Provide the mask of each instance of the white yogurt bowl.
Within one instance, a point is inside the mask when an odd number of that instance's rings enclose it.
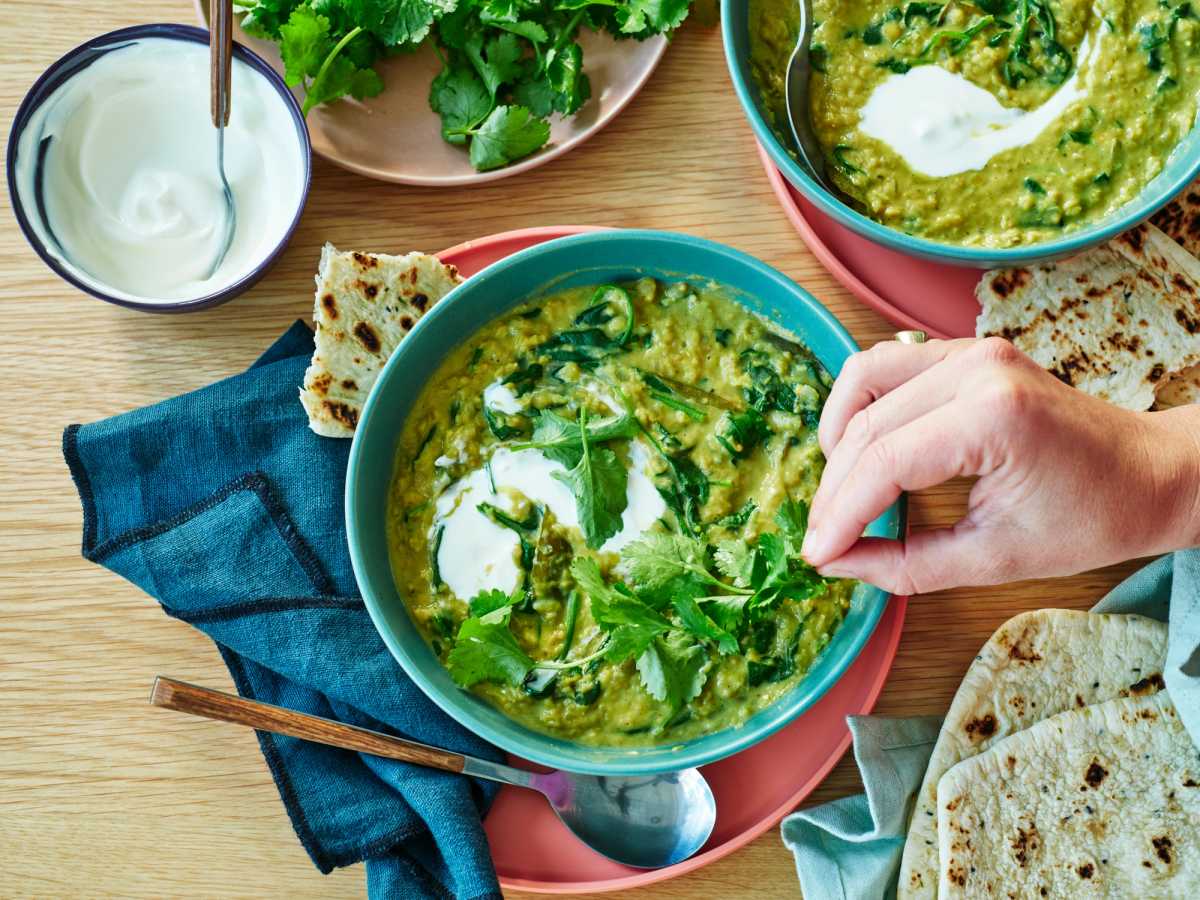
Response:
[[[210,307],[235,297],[259,279],[291,238],[307,197],[312,163],[308,134],[298,104],[279,76],[259,57],[239,45],[234,46],[231,115],[225,134],[225,165],[237,208],[237,228],[228,254],[212,273],[225,215],[217,167],[217,133],[210,120],[208,32],[190,25],[154,24],[118,30],[93,39],[60,58],[35,82],[17,112],[7,149],[8,185],[17,220],[37,254],[66,281],[102,300],[147,311],[174,312]]]

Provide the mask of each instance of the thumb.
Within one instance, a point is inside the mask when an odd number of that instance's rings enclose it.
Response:
[[[951,529],[939,529],[912,534],[904,541],[867,537],[861,538],[842,555],[819,568],[820,575],[852,578],[871,584],[898,595],[916,595],[964,585],[996,584],[1009,579],[1004,554],[999,551],[997,535],[964,520]]]

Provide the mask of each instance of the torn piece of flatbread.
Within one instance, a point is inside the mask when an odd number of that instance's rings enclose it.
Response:
[[[327,243],[323,249],[317,277],[314,314],[315,350],[299,396],[308,416],[311,430],[326,437],[352,437],[370,389],[391,353],[424,312],[462,281],[455,267],[442,264],[436,257],[415,251],[403,256],[340,251]]]
[[[1200,364],[1184,370],[1172,376],[1160,386],[1156,394],[1155,408],[1163,409],[1194,404],[1200,404]]]
[[[1167,651],[1167,625],[1135,615],[1107,615],[1047,608],[1018,615],[1001,626],[984,645],[966,673],[946,716],[916,801],[902,858],[898,888],[899,899],[937,897],[939,872],[937,798],[938,783],[944,774],[958,763],[986,750],[1005,738],[1059,712],[1116,698],[1154,693],[1163,687],[1162,671]]]
[[[1200,178],[1194,182],[1170,203],[1151,218],[1151,222],[1193,256],[1200,257]]]
[[[1165,691],[1150,696],[1124,698],[1065,712],[1034,725],[949,770],[938,785],[939,842],[942,858],[938,896],[945,898],[976,897],[1067,898],[1090,897],[1137,898],[1196,898],[1200,894],[1200,756]]]
[[[1155,227],[1144,224],[1101,246],[1073,258],[1034,267],[997,270],[986,273],[975,290],[983,309],[977,321],[976,334],[1004,336],[1066,383],[1129,409],[1146,410],[1153,404],[1156,387],[1165,379],[1200,361],[1200,262]]]

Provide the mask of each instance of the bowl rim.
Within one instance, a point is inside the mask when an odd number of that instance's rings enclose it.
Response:
[[[15,167],[20,140],[31,116],[58,87],[75,77],[79,70],[62,71],[80,56],[92,50],[104,51],[124,40],[159,38],[209,44],[209,31],[196,26],[172,23],[148,23],[109,31],[90,39],[66,52],[47,67],[26,92],[14,117],[6,148],[7,186],[12,210],[27,241],[44,263],[62,279],[88,295],[115,305],[147,312],[164,313],[188,312],[217,306],[243,293],[260,279],[288,245],[300,221],[310,191],[312,170],[312,152],[307,126],[296,98],[275,70],[253,51],[236,41],[233,45],[233,56],[264,76],[284,101],[295,125],[302,153],[303,181],[296,210],[290,223],[277,244],[250,272],[224,288],[195,298],[158,302],[139,300],[113,295],[85,282],[64,266],[49,252],[32,227],[16,182]]]
[[[824,213],[861,236],[902,253],[953,264],[988,268],[1031,264],[1066,257],[1103,243],[1146,220],[1173,199],[1200,175],[1200,143],[1195,152],[1195,159],[1174,179],[1151,195],[1145,189],[1116,213],[1106,225],[1105,220],[1052,240],[1008,248],[973,247],[939,242],[906,234],[870,219],[830,196],[785,149],[760,112],[756,99],[757,91],[748,72],[748,59],[738,56],[735,42],[749,12],[749,0],[720,0],[722,41],[728,70],[741,107],[760,145],[787,180]],[[1200,129],[1199,111],[1192,131]]]
[[[455,686],[451,697],[427,677],[388,626],[383,607],[390,601],[375,592],[358,526],[362,473],[368,432],[376,409],[383,404],[381,387],[393,370],[403,368],[406,354],[399,349],[386,362],[368,396],[351,445],[345,485],[345,513],[348,546],[356,581],[375,629],[403,670],[439,708],[463,727],[508,752],[548,767],[595,774],[650,774],[709,764],[752,746],[799,718],[842,678],[875,631],[892,595],[869,584],[861,625],[835,666],[811,684],[807,674],[775,703],[754,714],[747,723],[690,739],[682,744],[632,747],[618,759],[600,762],[575,759],[573,754],[593,748],[537,731],[499,711],[506,725],[517,737],[477,716],[472,707],[459,699],[470,694]],[[505,273],[535,258],[575,245],[601,245],[617,241],[647,241],[686,246],[729,259],[734,265],[752,269],[798,299],[813,316],[815,327],[823,329],[850,355],[858,350],[857,344],[836,317],[808,291],[775,268],[742,251],[714,241],[675,232],[640,229],[602,229],[551,239],[518,251],[486,267],[454,289],[419,320],[400,347],[413,347],[435,317],[453,316],[453,302],[461,292],[504,277]],[[882,516],[899,522],[908,499],[904,495]],[[694,747],[695,743],[722,734],[724,739],[708,749]],[[501,316],[514,304],[508,304],[480,324],[479,328]],[[750,728],[750,722],[761,716],[763,721]],[[474,327],[463,339],[469,338],[479,329]],[[552,746],[551,741],[565,745],[568,749]]]

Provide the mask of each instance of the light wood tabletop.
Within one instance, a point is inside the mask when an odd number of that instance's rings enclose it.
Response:
[[[779,268],[818,296],[865,346],[889,337],[895,329],[838,285],[806,249],[768,188],[752,136],[729,83],[718,30],[689,25],[679,34],[646,88],[614,123],[584,145],[532,173],[470,189],[422,189],[373,182],[315,159],[311,197],[296,235],[274,270],[250,293],[216,310],[181,316],[150,316],[101,303],[65,285],[34,256],[18,229],[6,194],[0,212],[0,328],[9,374],[9,400],[0,421],[0,894],[7,896],[362,896],[366,887],[361,867],[323,877],[314,869],[293,833],[251,732],[152,709],[146,700],[156,672],[230,691],[230,678],[208,638],[166,615],[139,589],[80,557],[80,507],[60,452],[61,430],[194,389],[244,368],[289,322],[311,316],[312,282],[321,244],[385,252],[441,248],[494,232],[549,223],[671,228],[728,243]],[[942,713],[972,655],[997,625],[1019,611],[1047,606],[1087,607],[1134,567],[1128,565],[1077,577],[940,593],[913,599],[893,671],[876,710],[886,714]],[[143,22],[193,20],[188,0],[128,0],[119,4],[87,4],[53,0],[6,0],[0,39],[0,108],[6,136],[18,103],[30,84],[58,55],[102,31]],[[798,893],[791,858],[774,828],[746,848],[696,873],[640,891],[647,898],[787,897]],[[952,484],[914,498],[914,528],[950,523],[963,509],[967,485]],[[853,761],[846,757],[809,801],[826,801],[858,787]]]

